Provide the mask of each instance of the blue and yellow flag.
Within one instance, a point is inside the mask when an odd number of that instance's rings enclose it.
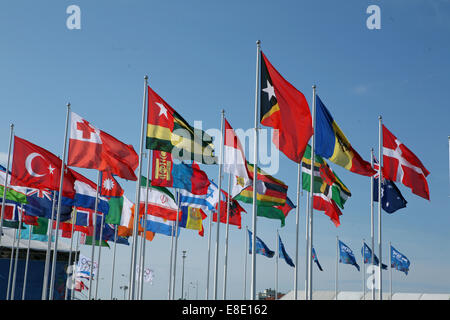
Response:
[[[205,213],[199,208],[191,207],[187,207],[183,206],[185,207],[181,207],[182,215],[179,226],[180,227],[188,229],[197,230],[199,231],[199,235],[202,236],[204,231],[202,221],[207,217]]]
[[[315,154],[322,156],[352,172],[370,177],[376,173],[369,162],[363,160],[359,154],[354,149],[333,118],[328,110],[316,94],[316,115],[315,138]]]

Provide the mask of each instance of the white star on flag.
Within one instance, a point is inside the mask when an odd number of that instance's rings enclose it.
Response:
[[[49,173],[52,174],[54,173],[52,172],[56,169],[54,168],[50,165],[49,164],[48,170],[49,168]]]
[[[109,178],[105,180],[103,185],[104,189],[108,190],[109,191],[113,189],[114,187],[114,182],[110,179]]]
[[[157,102],[156,103],[160,108],[159,117],[162,117],[160,116],[165,115],[166,118],[168,118],[167,111],[166,107],[162,104]]]
[[[268,80],[267,81],[267,87],[261,90],[267,93],[268,95],[268,100],[270,101],[272,97],[272,96],[276,98],[275,92],[274,91],[274,87],[270,84]]]

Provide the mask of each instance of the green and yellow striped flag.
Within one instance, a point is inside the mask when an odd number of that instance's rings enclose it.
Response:
[[[182,160],[194,160],[199,163],[208,164],[216,164],[217,160],[214,154],[214,146],[212,143],[212,137],[207,134],[202,130],[194,128],[190,125],[169,105],[148,86],[148,104],[147,123],[146,146],[147,149],[170,152],[174,158]]]

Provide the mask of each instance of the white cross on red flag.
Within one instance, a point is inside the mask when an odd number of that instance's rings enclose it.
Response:
[[[383,125],[382,127],[383,139],[383,166],[382,170],[384,179],[385,178],[392,181],[399,181],[411,189],[413,193],[425,199],[430,200],[428,184],[426,178],[429,174],[429,172],[415,154],[403,144]]]

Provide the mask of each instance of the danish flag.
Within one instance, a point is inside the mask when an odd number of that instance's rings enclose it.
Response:
[[[412,152],[403,144],[383,125],[382,127],[383,139],[383,167],[382,169],[383,177],[392,181],[399,181],[411,189],[413,193],[430,201],[429,190],[426,178],[429,174],[429,172],[413,152]]]

